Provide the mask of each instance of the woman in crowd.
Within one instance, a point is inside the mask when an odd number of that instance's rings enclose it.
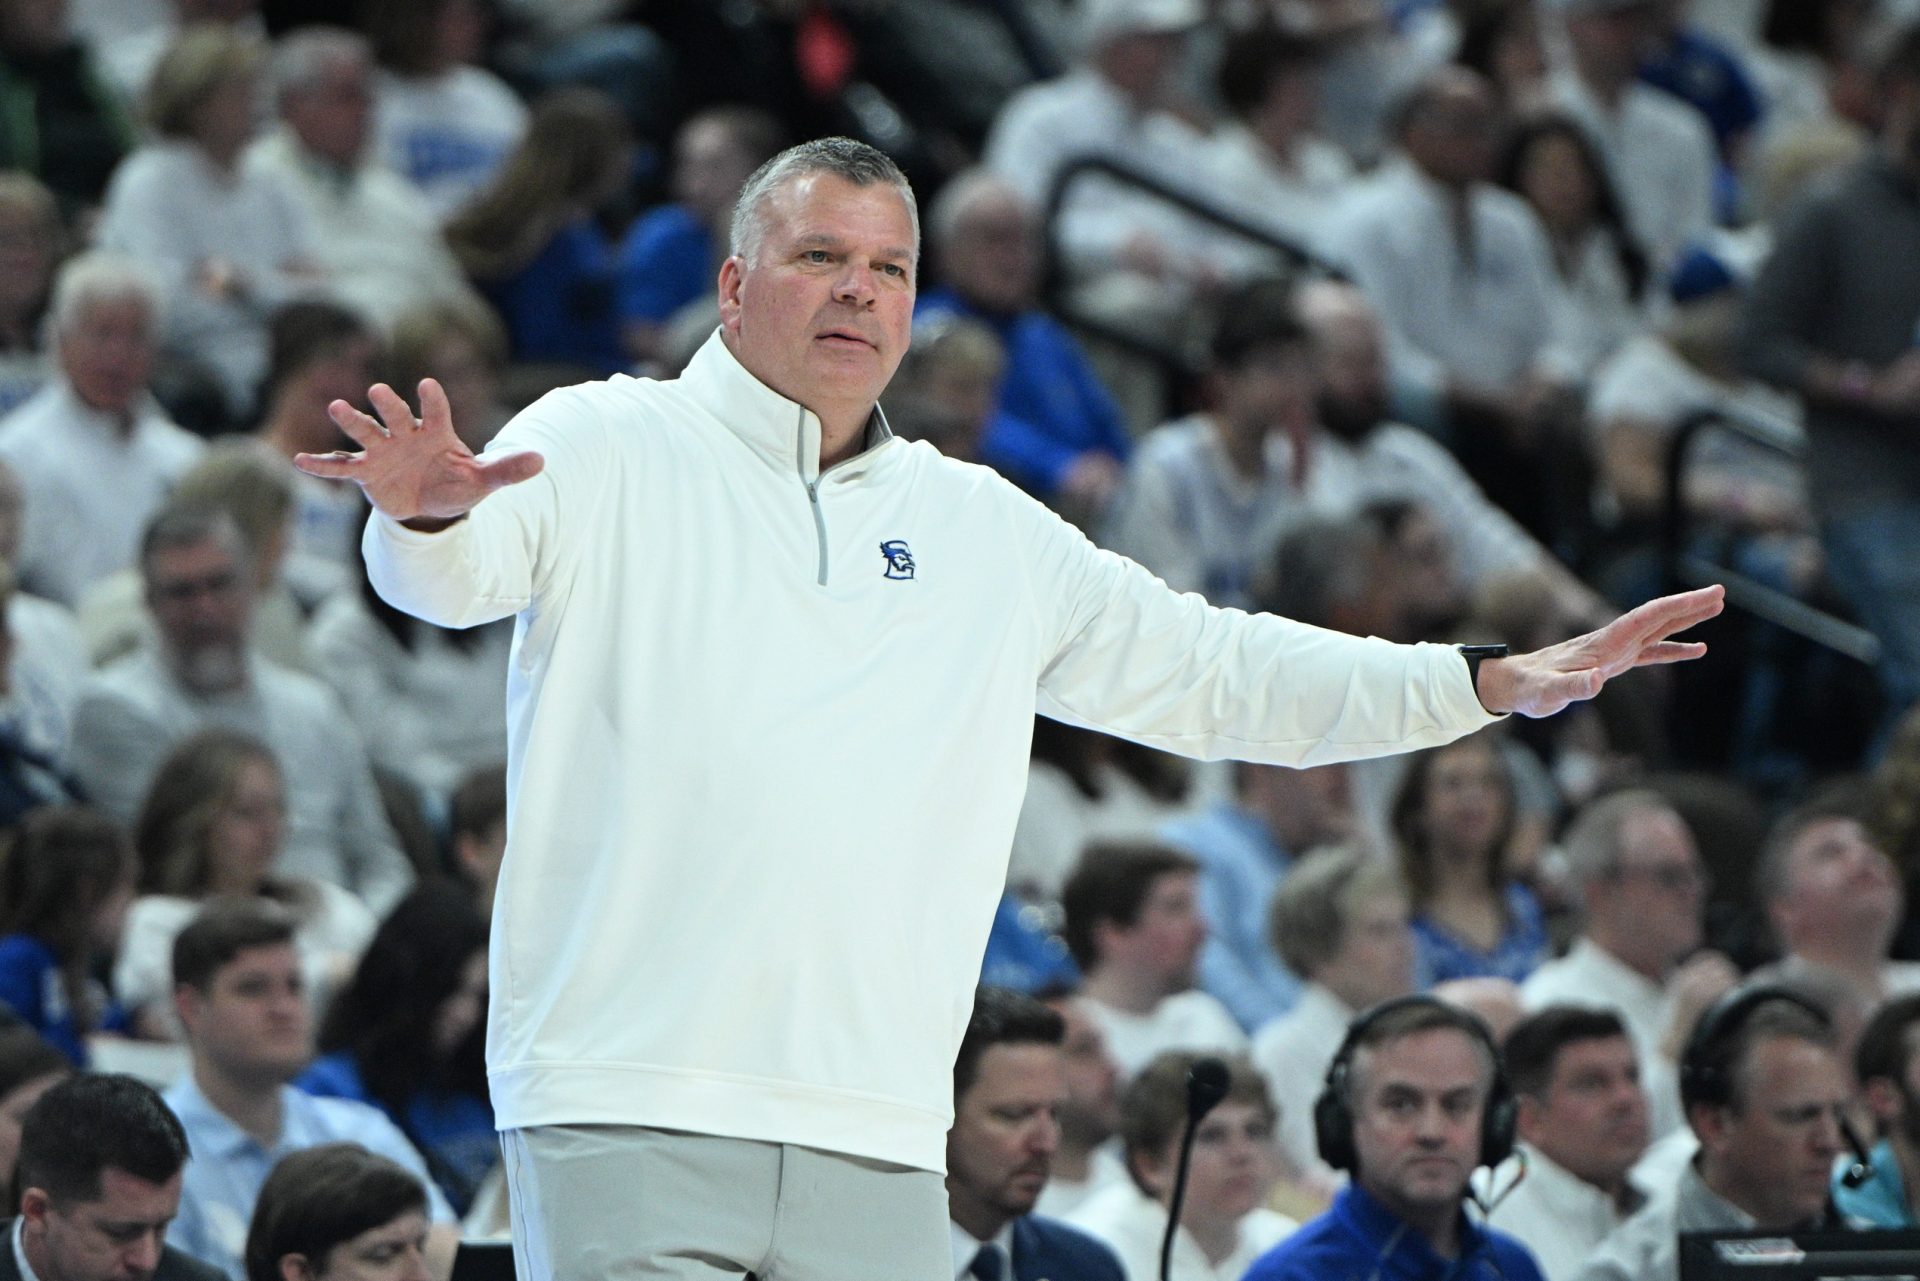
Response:
[[[125,1031],[127,1020],[92,976],[118,940],[134,890],[134,860],[123,831],[104,816],[76,806],[36,810],[25,818],[0,862],[0,1001],[80,1068],[88,1065],[87,1038],[97,1032]]]
[[[0,1031],[0,1186],[11,1186],[17,1164],[21,1122],[32,1105],[49,1089],[72,1074],[74,1066],[62,1052],[34,1031],[25,1027],[11,1027]]]
[[[477,300],[467,298],[432,302],[407,310],[396,319],[389,337],[389,360],[392,370],[392,385],[414,394],[422,378],[435,377],[447,396],[456,431],[469,449],[478,454],[510,417],[512,411],[502,398],[499,378],[507,359],[507,336],[495,314]]]
[[[245,1248],[245,1281],[428,1281],[432,1277],[423,1254],[428,1230],[428,1196],[419,1181],[403,1167],[354,1143],[331,1143],[305,1149],[284,1157],[267,1177],[256,1202]]]
[[[1513,877],[1508,861],[1508,844],[1513,831],[1515,805],[1512,781],[1493,736],[1483,733],[1412,756],[1391,808],[1390,820],[1413,909],[1412,919],[1422,978],[1427,985],[1458,978],[1493,977],[1519,982],[1546,958],[1548,943],[1541,906],[1533,893]]]
[[[495,179],[447,224],[447,241],[469,276],[504,317],[514,359],[577,367],[600,377],[627,366],[615,304],[617,266],[614,245],[596,221],[596,213],[625,187],[632,171],[634,151],[628,125],[611,100],[593,89],[567,88],[550,92],[536,104],[526,137],[509,156]]]
[[[49,366],[42,342],[41,323],[50,296],[53,273],[60,260],[62,230],[56,198],[39,180],[20,172],[0,172],[0,415],[4,415],[38,390],[48,376]]]
[[[500,1155],[486,1083],[484,1057],[487,927],[467,891],[450,882],[434,881],[416,886],[382,923],[353,978],[334,1003],[320,1034],[321,1057],[295,1084],[313,1095],[356,1099],[381,1108],[412,1140],[456,1211],[465,1214],[480,1183]]]
[[[284,777],[270,749],[256,739],[230,730],[206,730],[182,742],[157,769],[134,828],[142,895],[131,907],[114,976],[116,992],[147,1035],[175,1040],[180,1033],[172,1010],[171,959],[173,939],[207,900],[219,894],[269,897],[293,911],[299,923],[295,940],[311,1000],[318,1009],[344,979],[376,929],[375,917],[351,892],[327,882],[275,874],[285,832]]]

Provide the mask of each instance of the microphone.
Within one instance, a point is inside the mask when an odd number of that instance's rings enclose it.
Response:
[[[1854,1126],[1843,1117],[1839,1125],[1840,1131],[1855,1159],[1841,1175],[1841,1185],[1850,1190],[1860,1188],[1875,1174],[1875,1167],[1868,1149]]]
[[[1231,1082],[1227,1066],[1220,1058],[1208,1056],[1195,1059],[1188,1068],[1186,1076],[1187,1096],[1187,1116],[1179,1151],[1175,1181],[1168,1208],[1168,1221],[1161,1249],[1159,1275],[1160,1281],[1170,1281],[1171,1255],[1185,1196],[1192,1150],[1199,1123],[1227,1094]]]

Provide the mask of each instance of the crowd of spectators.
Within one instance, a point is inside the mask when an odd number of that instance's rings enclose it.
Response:
[[[105,1202],[126,1226],[127,1276],[446,1277],[458,1238],[502,1235],[508,1218],[484,1066],[488,928],[508,837],[505,700],[514,625],[447,631],[399,613],[366,581],[360,493],[298,473],[291,458],[346,446],[327,406],[437,378],[473,450],[546,390],[591,377],[672,377],[711,331],[736,193],[786,143],[838,131],[882,146],[912,175],[925,215],[913,347],[881,403],[895,431],[1001,473],[1108,547],[1211,603],[1389,639],[1542,646],[1701,574],[1738,576],[1702,664],[1618,681],[1595,703],[1402,759],[1304,769],[1188,763],[1070,725],[1036,719],[1028,788],[956,1085],[948,1165],[957,1276],[1155,1277],[1194,1056],[1225,1056],[1227,1094],[1200,1129],[1172,1265],[1178,1281],[1290,1275],[1402,1221],[1434,1252],[1527,1249],[1547,1279],[1672,1276],[1675,1230],[1920,1221],[1910,1029],[1920,1014],[1920,485],[1920,9],[1913,0],[513,0],[0,0],[0,1107],[0,1180],[16,1174],[14,1255],[41,1276],[92,1277],[63,1224]],[[1458,1231],[1355,1157],[1400,1141],[1372,1107],[1393,1072],[1429,1083],[1492,1059],[1508,1142],[1465,1149],[1491,1211]],[[1873,1156],[1867,1177],[1809,1179],[1842,1155],[1845,1117]],[[1343,1082],[1344,1149],[1329,1153],[1318,1112],[1330,1070]],[[1429,1002],[1348,1031],[1367,1010],[1420,992]]]

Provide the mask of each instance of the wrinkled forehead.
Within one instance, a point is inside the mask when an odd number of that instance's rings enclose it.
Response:
[[[917,262],[919,251],[919,230],[915,214],[902,190],[888,181],[858,184],[828,170],[801,172],[770,189],[763,198],[762,213],[767,242],[788,243],[813,238],[838,240],[899,254]]]
[[[1493,1063],[1487,1048],[1479,1039],[1460,1027],[1439,1026],[1413,1030],[1360,1046],[1353,1056],[1351,1073],[1354,1091],[1369,1095],[1388,1088],[1412,1091],[1424,1095],[1443,1096],[1471,1086],[1484,1093],[1492,1085]]]

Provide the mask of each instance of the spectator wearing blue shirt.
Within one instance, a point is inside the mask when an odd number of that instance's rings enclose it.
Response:
[[[1639,70],[1640,79],[1684,101],[1699,111],[1713,133],[1720,157],[1715,176],[1715,213],[1723,222],[1736,222],[1741,213],[1738,172],[1744,149],[1766,111],[1755,77],[1732,50],[1696,25],[1683,21],[1683,0],[1656,0],[1658,45]]]
[[[1835,1167],[1832,1188],[1833,1205],[1842,1213],[1880,1228],[1920,1228],[1920,1213],[1916,1213],[1916,1192],[1920,1190],[1920,1092],[1915,1087],[1916,1029],[1920,1029],[1920,992],[1893,996],[1876,1010],[1861,1032],[1854,1051],[1854,1066],[1862,1097],[1883,1136],[1871,1150],[1871,1169],[1866,1179],[1850,1186],[1844,1177],[1852,1162],[1844,1161]]]
[[[729,221],[740,190],[749,176],[786,144],[780,122],[763,110],[740,106],[722,106],[696,113],[681,127],[675,139],[671,189],[674,199],[636,218],[620,245],[616,304],[627,351],[637,362],[658,359],[671,318],[690,303],[714,300],[719,267],[730,249]]]
[[[536,104],[527,133],[490,184],[446,226],[446,238],[458,262],[505,320],[512,357],[520,362],[568,365],[603,377],[628,367],[615,310],[615,251],[596,219],[597,211],[624,188],[631,173],[634,150],[626,122],[612,102],[594,89],[568,88],[551,92]]]
[[[1498,1163],[1512,1147],[1512,1106],[1490,1035],[1474,1016],[1429,997],[1406,997],[1375,1007],[1354,1024],[1335,1059],[1316,1118],[1322,1156],[1336,1168],[1349,1170],[1353,1179],[1329,1208],[1254,1263],[1244,1281],[1320,1281],[1325,1278],[1373,1278],[1377,1281],[1541,1281],[1541,1272],[1526,1248],[1505,1233],[1478,1225],[1463,1210],[1473,1170]]]
[[[488,927],[465,888],[448,881],[427,881],[417,886],[390,912],[362,956],[353,979],[331,1004],[320,1037],[323,1054],[294,1084],[315,1096],[352,1099],[378,1107],[420,1149],[437,1184],[460,1214],[466,1213],[483,1178],[499,1159],[500,1149],[486,1085],[484,1046]]]
[[[1296,857],[1316,847],[1344,839],[1354,827],[1347,766],[1338,763],[1303,770],[1235,762],[1233,795],[1199,814],[1172,822],[1161,830],[1162,839],[1192,855],[1200,865],[1200,905],[1210,931],[1199,961],[1200,986],[1220,1000],[1249,1033],[1289,1010],[1300,993],[1303,981],[1283,964],[1269,942],[1268,920],[1273,896]]]
[[[1512,782],[1493,739],[1484,732],[1412,757],[1391,808],[1390,821],[1413,908],[1412,922],[1422,977],[1427,985],[1464,978],[1497,978],[1519,983],[1549,957],[1543,912],[1533,892],[1511,875],[1506,861],[1515,807]]]
[[[76,806],[38,809],[27,816],[0,867],[0,1002],[64,1054],[77,1067],[88,1066],[87,1037],[97,1031],[125,1031],[126,1019],[93,977],[97,963],[115,947],[134,893],[135,861],[126,834],[107,818]]]
[[[1131,441],[1118,407],[1069,331],[1036,307],[1039,278],[1038,231],[1033,213],[1013,186],[979,169],[955,176],[929,208],[927,241],[942,284],[918,297],[917,317],[956,313],[986,321],[1006,349],[1007,364],[999,390],[998,409],[1013,420],[1037,428],[1038,436],[990,431],[981,444],[981,459],[1030,492],[1084,521],[1100,514],[1118,490]]]
[[[289,1085],[311,1058],[311,1026],[290,916],[279,906],[259,899],[222,899],[209,904],[177,937],[172,954],[177,1006],[191,1052],[191,1071],[163,1095],[185,1129],[194,1157],[186,1170],[180,1209],[168,1232],[169,1243],[242,1281],[246,1237],[257,1199],[271,1169],[284,1155],[325,1143],[355,1142],[404,1166],[425,1183],[429,1178],[424,1160],[395,1125],[376,1108],[350,1100],[314,1098]],[[438,1276],[447,1275],[458,1240],[457,1223],[444,1197],[428,1184],[432,1221],[426,1250]]]

